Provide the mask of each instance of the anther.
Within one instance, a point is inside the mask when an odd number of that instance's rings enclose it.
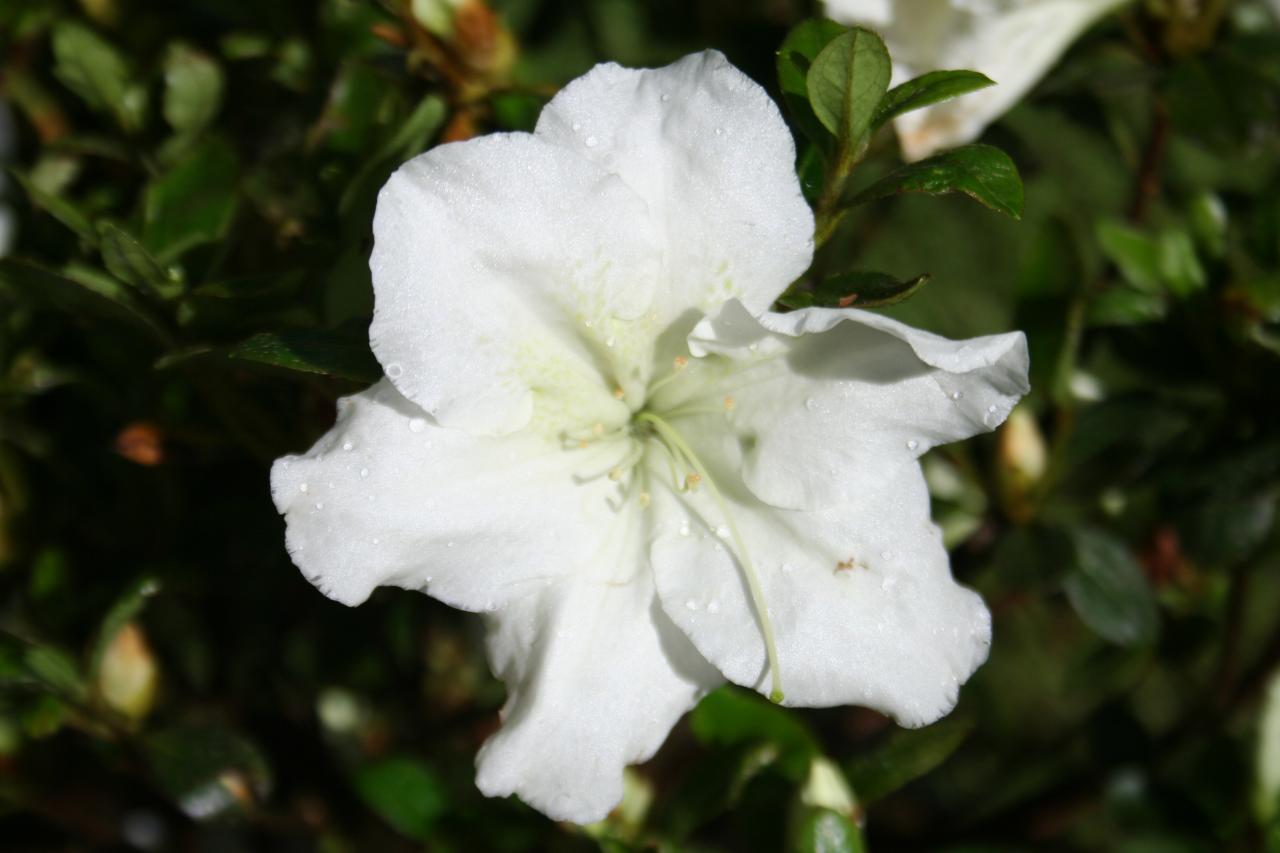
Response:
[[[603,436],[605,429],[602,423],[597,422],[592,428],[593,434],[598,437]]]
[[[645,491],[640,491],[638,498],[639,504],[642,509],[650,507],[651,497],[649,492]]]
[[[684,356],[676,356],[673,363],[674,369],[679,370],[684,369],[688,364],[688,358]]]
[[[624,473],[623,469],[619,467],[612,468],[608,475],[609,479],[616,482],[621,480]]]
[[[725,395],[723,402],[724,408],[726,412],[734,409],[736,402],[731,395]]]
[[[690,473],[686,475],[685,482],[685,491],[692,491],[696,490],[702,479],[701,475],[694,473]]]
[[[624,399],[625,395],[625,391],[622,387],[618,386],[613,390],[613,395],[616,399],[620,400]]]

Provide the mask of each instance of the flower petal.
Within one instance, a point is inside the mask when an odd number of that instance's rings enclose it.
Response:
[[[901,116],[894,121],[906,160],[915,160],[976,139],[987,126],[1023,98],[1091,24],[1128,0],[998,0],[976,4],[933,0],[902,0],[895,4],[891,21],[885,21],[883,4],[877,0],[827,0],[827,14],[841,23],[870,25],[879,28],[895,64],[894,84],[937,69],[969,69],[983,72],[998,84],[993,87]]]
[[[848,504],[815,512],[779,510],[757,501],[733,475],[741,461],[734,440],[688,432],[688,438],[724,494],[733,524],[740,533],[760,584],[776,639],[785,704],[804,706],[866,705],[891,715],[906,726],[928,725],[955,705],[959,686],[985,660],[990,644],[990,617],[979,596],[953,582],[939,532],[929,519],[929,496],[917,463],[906,462],[889,479],[875,481]],[[655,493],[653,507],[661,521],[650,552],[662,606],[708,660],[733,682],[762,690],[770,684],[760,620],[748,595],[724,514],[703,487],[685,494]]]
[[[1028,388],[1029,363],[1024,335],[1015,333],[953,341],[908,326],[878,314],[852,309],[810,309],[752,318],[742,306],[730,303],[719,314],[700,323],[688,340],[693,354],[729,360],[727,365],[708,364],[707,369],[721,371],[718,378],[670,386],[660,408],[680,409],[679,394],[697,394],[717,405],[726,398],[733,401],[724,425],[749,446],[744,461],[743,479],[755,495],[773,506],[814,509],[851,501],[868,488],[884,482],[932,446],[959,440],[997,427]]]
[[[494,435],[515,431],[536,417],[549,423],[593,423],[627,416],[626,408],[612,396],[618,381],[608,348],[611,322],[639,317],[652,303],[660,256],[644,202],[621,181],[575,153],[529,134],[506,134],[437,147],[403,165],[380,192],[374,223],[375,246],[370,260],[377,305],[370,331],[372,348],[397,388],[446,426]]]
[[[703,694],[724,681],[718,672],[704,660],[658,606],[638,528],[624,531],[576,575],[515,601],[488,620],[491,664],[510,688],[502,728],[488,740],[478,757],[477,785],[488,796],[514,794],[552,818],[584,823],[600,820],[621,800],[623,767],[649,759],[677,721]]]
[[[705,51],[657,70],[635,70],[604,63],[565,87],[543,110],[535,133],[579,153],[617,175],[647,202],[651,216],[661,229],[666,251],[663,279],[668,320],[691,308],[706,310],[736,295],[752,312],[764,311],[811,263],[813,218],[796,177],[794,141],[778,110],[764,90],[715,51]]]
[[[584,450],[565,451],[556,443],[527,432],[502,438],[477,437],[440,427],[385,380],[340,402],[337,424],[304,455],[277,459],[270,476],[275,505],[287,520],[287,549],[306,577],[328,596],[347,605],[359,604],[380,584],[421,590],[455,607],[475,611],[490,611],[570,574],[599,549],[601,536],[615,518],[607,503],[615,486],[606,479],[583,483],[574,480],[575,473],[608,470],[622,450],[602,442]]]

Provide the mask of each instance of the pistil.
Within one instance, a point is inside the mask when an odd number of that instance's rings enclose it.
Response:
[[[778,658],[772,623],[764,599],[763,590],[743,539],[722,493],[699,458],[678,431],[663,418],[649,411],[641,411],[633,418],[636,424],[644,423],[649,426],[672,457],[681,456],[694,470],[688,479],[694,484],[705,483],[729,529],[740,567],[749,590],[753,606],[761,626],[771,678],[770,700],[778,704],[784,699]]]

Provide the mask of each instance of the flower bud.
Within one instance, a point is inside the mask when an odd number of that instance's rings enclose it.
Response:
[[[107,646],[102,658],[97,677],[97,690],[106,706],[133,720],[140,720],[148,714],[152,707],[158,682],[158,667],[153,653],[140,626],[131,621],[121,628]]]
[[[1014,409],[999,432],[997,477],[1004,509],[1011,519],[1020,522],[1028,521],[1034,512],[1032,497],[1035,488],[1044,475],[1048,465],[1048,454],[1044,439],[1034,415],[1026,407],[1020,406]]]

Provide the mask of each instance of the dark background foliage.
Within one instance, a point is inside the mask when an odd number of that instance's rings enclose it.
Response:
[[[499,129],[527,129],[555,88],[601,59],[648,66],[712,45],[777,95],[773,55],[790,28],[816,10],[791,1],[512,0],[467,4],[437,20],[445,3],[273,0],[0,0],[0,86],[17,134],[4,201],[17,215],[17,244],[0,265],[0,846],[7,850],[222,850],[859,849],[846,817],[865,818],[870,849],[1207,851],[1280,847],[1277,792],[1257,782],[1267,686],[1280,665],[1280,557],[1273,523],[1280,481],[1280,33],[1262,3],[1140,3],[1096,26],[1029,97],[985,135],[1019,164],[1027,194],[1021,222],[955,197],[886,199],[851,212],[817,266],[933,278],[891,314],[956,337],[1022,328],[1032,343],[1034,393],[998,434],[931,453],[926,466],[958,577],[981,590],[995,615],[995,647],[952,716],[910,733],[867,710],[782,711],[745,692],[717,691],[678,727],[656,759],[630,776],[625,806],[598,827],[557,826],[515,801],[487,801],[474,790],[471,764],[504,696],[483,662],[477,621],[415,594],[386,589],[355,610],[324,600],[290,564],[266,482],[271,459],[306,447],[333,422],[334,400],[378,375],[364,338],[372,300],[367,264],[374,193],[397,163],[435,143]],[[812,768],[817,757],[844,776],[861,803],[852,815],[834,815]],[[896,165],[895,142],[887,130],[874,138],[855,184]]]

